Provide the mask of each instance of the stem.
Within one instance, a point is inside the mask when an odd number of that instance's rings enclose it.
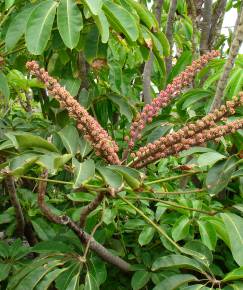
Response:
[[[180,205],[176,204],[172,202],[166,201],[159,199],[155,198],[151,198],[138,196],[139,197],[127,197],[127,199],[135,200],[140,201],[138,200],[143,200],[154,201],[162,203],[176,208],[179,208],[191,211],[200,212],[198,213],[206,214],[212,216],[216,214],[218,212],[214,211],[207,211],[193,208]]]
[[[96,225],[93,229],[91,233],[91,237],[93,237],[98,228],[102,225],[104,217],[105,207],[103,203],[103,205],[102,214],[100,222],[97,224]],[[85,261],[90,247],[90,245],[91,239],[90,238],[87,244],[84,252],[83,258]]]
[[[204,173],[201,171],[192,171],[194,172],[190,172],[176,176],[172,176],[167,178],[159,179],[151,181],[144,183],[145,185],[149,185],[158,183],[163,182],[174,180],[187,176],[188,176],[199,173]]]
[[[150,50],[149,59],[145,64],[144,66],[143,75],[143,94],[144,104],[151,104],[152,100],[150,85],[151,81],[151,75],[152,71],[153,61],[154,56],[152,50]]]
[[[166,36],[170,45],[170,56],[166,58],[166,66],[167,76],[171,70],[172,66],[172,56],[173,38],[173,26],[176,9],[177,4],[177,0],[171,0],[168,16],[166,26]]]
[[[73,182],[70,182],[58,180],[47,179],[35,177],[28,176],[22,175],[19,177],[22,178],[31,180],[42,181],[46,181],[51,183],[62,184],[73,185]]]
[[[85,227],[86,221],[87,218],[89,214],[93,211],[100,205],[104,198],[105,194],[105,192],[102,192],[102,191],[97,194],[96,198],[83,208],[80,217],[80,227],[83,228]]]
[[[16,225],[16,230],[19,236],[23,236],[24,235],[25,227],[25,221],[22,209],[18,198],[17,195],[13,176],[7,174],[5,179],[5,183],[8,191],[11,203],[15,210],[16,217],[16,221],[17,227]]]
[[[179,191],[163,192],[158,191],[146,192],[147,193],[157,194],[168,195],[173,195],[188,194],[202,192],[206,190],[206,187],[205,189],[203,188],[201,189],[188,190],[184,191]]]
[[[122,195],[118,195],[120,199],[121,199],[137,212],[144,220],[158,231],[158,233],[165,237],[177,250],[181,252],[181,248],[176,242],[172,240],[162,228],[154,222],[148,217],[139,209],[135,206],[127,199],[126,198],[121,196]]]

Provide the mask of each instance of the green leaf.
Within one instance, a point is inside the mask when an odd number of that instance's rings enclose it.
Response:
[[[118,105],[120,113],[125,116],[128,120],[130,122],[132,121],[133,115],[132,110],[129,104],[128,100],[119,96],[117,96],[109,95],[108,97],[111,101],[117,105]]]
[[[214,164],[218,161],[226,158],[227,157],[217,152],[206,152],[208,153],[201,154],[198,159],[198,163],[199,167],[208,166],[210,166]]]
[[[74,159],[74,164],[75,168],[74,173],[74,188],[77,188],[84,183],[90,180],[95,174],[95,166],[94,161],[90,159],[85,161],[81,163]]]
[[[101,12],[102,4],[102,0],[84,0],[84,2],[88,7],[90,11],[93,15],[97,15]]]
[[[97,169],[104,180],[111,188],[113,188],[117,189],[121,187],[123,183],[123,179],[121,175],[122,174],[120,174],[114,170],[113,170],[108,167],[97,167]]]
[[[72,156],[75,156],[77,152],[79,144],[79,135],[77,130],[76,127],[72,126],[68,125],[70,126],[67,126],[58,132],[58,134],[61,138],[64,145],[67,151],[67,152],[72,154]]]
[[[99,286],[94,276],[89,272],[87,272],[85,279],[85,285],[84,290],[99,290]]]
[[[138,290],[142,288],[147,284],[150,279],[150,273],[144,270],[140,270],[142,271],[137,271],[133,274],[131,282],[132,289],[134,290]]]
[[[40,242],[33,247],[33,252],[40,253],[54,253],[56,252],[61,253],[65,253],[72,252],[73,249],[72,246],[66,244],[60,241],[47,241],[49,240],[41,242]]]
[[[69,268],[65,268],[61,269],[56,269],[50,272],[46,275],[45,276],[36,287],[35,290],[48,290],[51,285],[59,275],[67,270]]]
[[[58,149],[51,143],[41,137],[37,136],[38,135],[33,135],[29,133],[6,133],[5,135],[14,142],[14,146],[15,144],[17,149],[22,149],[39,148],[47,150],[53,152],[58,152]]]
[[[140,234],[138,240],[139,244],[142,246],[149,244],[153,238],[155,233],[155,229],[153,227],[149,226],[148,226],[144,228]]]
[[[230,157],[230,159],[216,163],[208,172],[206,179],[206,185],[210,194],[216,194],[226,187],[230,180],[232,174],[235,170],[236,165],[235,164],[235,158]]]
[[[79,40],[80,34],[81,29],[82,31],[83,26],[83,22],[82,15],[75,1],[73,0],[61,0],[58,7],[57,12],[57,23],[58,29],[65,45],[71,49],[72,49],[77,46]]]
[[[1,257],[5,258],[9,256],[9,247],[7,243],[3,241],[0,241],[0,257]]]
[[[13,6],[15,2],[15,0],[5,0],[5,10],[9,10],[8,9],[12,7],[10,6]]]
[[[239,266],[243,266],[243,254],[242,250],[243,244],[243,218],[235,214],[231,213],[222,213],[221,216],[224,222],[227,233],[229,237],[230,243],[230,248],[234,259]]]
[[[32,7],[24,7],[24,9],[18,13],[12,21],[11,21],[6,34],[5,40],[6,48],[9,50],[15,47],[15,46],[20,39],[23,35],[26,29],[27,22],[32,11],[34,7],[35,6],[30,6]]]
[[[33,164],[38,158],[38,155],[30,153],[26,153],[24,154],[23,154],[10,160],[10,165],[9,165],[11,172],[12,175],[16,176],[23,175]]]
[[[137,24],[133,16],[126,9],[121,6],[110,1],[106,1],[103,5],[103,9],[108,19],[113,26],[113,27],[117,28],[118,32],[122,32],[129,40],[133,42],[137,40],[139,36],[139,32]]]
[[[49,262],[53,262],[53,258],[43,258],[41,259],[37,259],[32,261],[32,263],[28,264],[24,267],[21,267],[10,279],[7,288],[7,290],[16,290],[16,288],[20,281],[22,281],[24,277],[30,273],[34,272],[33,271],[41,266],[44,268],[43,265],[47,264]],[[28,286],[27,289],[29,289]]]
[[[98,30],[96,26],[94,25],[90,25],[88,28],[88,32],[85,36],[84,41],[84,55],[86,60],[90,63],[91,63],[96,59],[106,59],[107,55],[107,45],[101,43],[100,39],[100,35]]]
[[[243,267],[241,267],[236,269],[235,269],[226,275],[222,281],[224,282],[228,282],[229,281],[243,279]]]
[[[140,19],[147,27],[150,31],[153,28],[158,28],[158,24],[156,20],[153,16],[151,12],[143,5],[133,0],[126,0],[136,11]]]
[[[56,1],[51,0],[47,0],[40,3],[32,12],[29,18],[27,23],[26,38],[26,42],[28,50],[33,54],[38,55],[43,53],[50,38],[52,28],[56,12],[56,8],[58,4]]]
[[[101,259],[96,257],[91,257],[89,261],[91,263],[92,267],[90,268],[89,269],[90,274],[94,276],[96,280],[96,281],[99,286],[105,282],[107,278],[107,274],[106,265]]]
[[[25,276],[24,278],[18,285],[15,289],[18,290],[24,290],[28,289],[31,290],[35,288],[35,287],[38,283],[44,276],[45,274],[49,272],[54,268],[58,266],[63,265],[63,261],[57,260],[53,260],[55,261],[46,262],[44,268],[42,265],[39,267],[35,269]]]
[[[178,241],[183,239],[188,235],[189,231],[190,223],[190,219],[186,216],[181,216],[175,223],[172,229],[172,236],[175,241]]]
[[[213,225],[210,223],[206,221],[201,221],[199,220],[198,222],[200,235],[201,237],[202,242],[211,250],[215,250],[216,245],[217,241],[217,237],[216,232]]]
[[[7,79],[5,75],[0,71],[0,93],[1,93],[5,96],[6,100],[8,100],[10,95],[10,92]]]
[[[51,153],[45,154],[40,156],[36,162],[38,165],[43,167],[44,168],[48,169],[48,173],[51,175],[52,175],[56,174],[59,169],[63,169],[64,164],[65,164],[72,158],[72,154],[58,154],[50,152]]]
[[[164,289],[169,290],[175,290],[179,289],[179,287],[186,283],[198,281],[198,280],[195,276],[188,274],[176,274],[167,278],[166,278],[161,282],[154,287],[153,290],[160,290]]]
[[[185,157],[189,155],[191,155],[195,153],[211,152],[215,152],[214,150],[210,148],[202,147],[195,146],[195,147],[189,149],[181,152],[179,153],[179,157]]]
[[[70,265],[66,271],[62,273],[57,277],[55,285],[58,290],[68,290],[66,289],[72,290],[76,290],[75,286],[77,286],[76,284],[77,278],[80,274],[81,266],[79,262],[75,261],[73,262],[71,262]]]
[[[192,269],[196,271],[203,272],[204,270],[201,264],[195,260],[186,256],[178,255],[172,254],[174,255],[165,256],[157,258],[154,262],[152,266],[152,271],[155,271],[160,270],[166,268],[181,268]]]
[[[45,219],[40,218],[36,218],[33,220],[31,220],[31,222],[33,226],[36,233],[40,239],[44,241],[48,241],[49,239],[53,239],[56,235],[54,230],[51,224],[44,220]]]
[[[66,289],[67,290],[76,290],[79,284],[80,273],[79,273],[74,276],[72,278],[69,284]]]
[[[67,194],[67,197],[71,200],[77,202],[89,202],[93,200],[94,199],[94,195],[90,193],[84,192],[77,192],[73,193]]]
[[[6,263],[7,264],[3,263],[0,262],[0,281],[2,281],[6,279],[9,275],[12,265],[9,263],[10,264]]]
[[[140,172],[132,168],[130,168],[122,166],[117,165],[113,165],[108,168],[110,168],[116,171],[122,175],[124,179],[131,188],[136,189],[140,187],[141,183],[141,177]]]
[[[192,60],[192,55],[191,51],[184,51],[179,58],[176,63],[173,67],[168,77],[168,81],[166,82],[170,83],[174,78],[175,77],[186,68],[186,66],[190,64]]]
[[[107,19],[103,11],[101,10],[98,14],[93,16],[93,17],[101,35],[101,39],[102,43],[107,43],[109,39],[109,24]]]

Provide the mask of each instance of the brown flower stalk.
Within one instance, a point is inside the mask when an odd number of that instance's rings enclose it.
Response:
[[[170,102],[172,98],[178,96],[181,92],[183,88],[188,86],[192,82],[194,77],[198,71],[202,69],[210,60],[220,55],[218,51],[213,51],[204,55],[197,60],[193,61],[192,65],[187,67],[185,71],[184,71],[175,78],[172,83],[167,86],[166,89],[160,92],[157,98],[153,99],[152,103],[145,105],[142,112],[137,115],[134,122],[132,123],[130,131],[130,137],[127,136],[126,139],[128,142],[129,148],[130,150],[134,147],[136,140],[141,138],[141,132],[145,127],[146,124],[152,122],[154,116],[157,116],[161,108],[166,107]]]
[[[217,139],[225,135],[236,132],[236,130],[243,128],[243,119],[239,119],[224,125],[220,125],[210,129],[206,129],[200,132],[189,138],[181,138],[180,142],[177,143],[166,149],[162,149],[154,154],[149,156],[145,159],[140,159],[133,163],[132,166],[138,169],[143,167],[160,159],[169,156],[176,154],[184,150],[186,150],[193,146],[200,145],[208,141]]]
[[[77,127],[80,131],[84,133],[84,137],[91,143],[95,150],[96,155],[101,156],[110,164],[120,164],[119,158],[117,154],[118,150],[118,146],[117,145],[108,134],[92,116],[88,113],[86,109],[79,104],[70,94],[70,93],[60,86],[56,79],[50,77],[46,71],[40,67],[35,61],[31,61],[26,64],[28,70],[40,80],[45,83],[47,89],[49,94],[59,101],[62,106],[67,109],[69,115],[77,120]]]

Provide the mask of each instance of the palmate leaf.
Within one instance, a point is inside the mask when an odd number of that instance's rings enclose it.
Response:
[[[231,213],[222,213],[221,216],[224,222],[226,229],[230,242],[230,248],[234,259],[239,266],[243,266],[243,254],[242,250],[243,244],[243,218],[235,214]]]
[[[99,290],[99,286],[94,276],[89,272],[87,272],[85,279],[85,285],[84,290]]]
[[[42,265],[35,269],[25,276],[15,289],[16,290],[24,290],[28,289],[31,290],[35,288],[38,283],[48,272],[52,271],[55,267],[63,265],[63,261],[59,260],[53,260],[55,261],[50,261],[46,263],[45,262],[45,266]]]
[[[55,283],[55,287],[59,290],[76,290],[78,285],[79,280],[80,272],[82,268],[82,264],[81,266],[80,263],[75,261],[70,263],[68,269],[64,272],[61,273],[57,278]]]
[[[30,6],[32,7],[27,6],[17,14],[13,20],[11,21],[7,31],[5,39],[6,47],[9,51],[10,50],[15,47],[15,46],[24,34],[29,17],[31,13],[35,6]]]
[[[170,277],[166,278],[161,282],[154,287],[153,290],[160,290],[164,289],[169,290],[176,290],[181,286],[186,283],[191,282],[198,281],[198,280],[195,276],[188,274],[177,274]]]
[[[203,272],[204,270],[204,266],[200,263],[194,259],[182,255],[178,255],[174,254],[173,255],[165,256],[157,258],[154,262],[152,266],[152,271],[154,271],[169,268],[181,268],[192,269],[196,271]]]
[[[71,49],[72,49],[77,46],[79,40],[80,34],[81,29],[82,31],[83,26],[83,22],[82,15],[75,1],[73,0],[61,0],[58,7],[57,12],[57,21],[58,29],[65,45]]]
[[[131,285],[133,290],[137,290],[141,289],[147,284],[150,279],[151,275],[148,271],[142,270],[141,271],[137,271],[133,274],[131,282]]]
[[[57,262],[56,258],[55,257],[51,258],[46,257],[44,258],[39,258],[33,261],[29,264],[22,268],[10,278],[9,282],[7,286],[7,290],[16,290],[16,288],[19,284],[28,274],[33,272],[34,270],[39,268],[41,265],[43,269],[44,268],[43,265],[44,265],[51,262]],[[28,287],[24,289],[30,289]],[[60,262],[59,260],[57,264]]]
[[[74,176],[74,188],[78,188],[82,184],[85,182],[86,182],[94,176],[95,172],[95,166],[94,161],[90,159],[85,161],[81,163],[75,159],[73,159],[73,163],[75,167]]]
[[[37,6],[35,8],[32,12],[27,23],[26,36],[26,42],[28,50],[33,54],[38,55],[42,53],[45,49],[49,39],[50,39],[51,32],[55,16],[58,3],[55,1],[47,0],[42,2]]]
[[[106,1],[103,5],[103,9],[109,21],[112,25],[118,32],[122,32],[131,42],[133,42],[137,40],[139,36],[139,33],[138,26],[134,17],[125,9],[121,6],[110,1]]]
[[[56,269],[50,272],[46,275],[45,276],[36,287],[35,290],[48,290],[51,285],[53,281],[55,281],[57,277],[68,269],[69,268],[64,268],[60,269]]]
[[[5,75],[6,74],[3,74],[0,70],[0,93],[3,94],[3,95],[6,99],[7,101],[10,95],[10,91],[7,79]]]

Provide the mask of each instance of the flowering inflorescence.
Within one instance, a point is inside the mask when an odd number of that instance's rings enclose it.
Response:
[[[49,76],[47,72],[38,65],[35,61],[31,61],[26,64],[27,67],[33,75],[34,75],[40,80],[45,83],[47,89],[49,94],[59,101],[62,106],[66,108],[70,116],[77,120],[77,127],[80,131],[84,133],[84,137],[90,142],[94,148],[97,155],[102,157],[107,160],[108,163],[113,164],[120,164],[119,158],[117,154],[118,150],[118,146],[117,145],[108,134],[100,125],[87,111],[84,107],[83,107],[59,84],[57,80]]]
[[[222,136],[235,131],[236,130],[243,127],[243,121],[242,119],[223,125],[216,125],[216,122],[223,120],[227,116],[235,114],[235,108],[243,104],[243,93],[239,93],[239,98],[234,97],[232,101],[226,102],[226,105],[223,105],[218,109],[202,118],[194,123],[190,123],[179,130],[171,133],[165,136],[160,138],[152,143],[150,143],[145,146],[140,148],[136,153],[132,153],[131,156],[135,158],[134,163],[133,161],[132,166],[136,168],[140,168],[145,166],[157,160],[177,153],[184,150],[188,149],[193,146],[202,144],[207,141],[219,138]]]
[[[142,112],[137,115],[134,121],[131,125],[130,133],[130,137],[126,136],[126,140],[128,141],[129,151],[134,147],[136,140],[141,139],[141,132],[145,127],[146,124],[152,122],[153,117],[158,115],[160,109],[166,107],[173,98],[180,94],[183,88],[191,84],[196,73],[200,70],[212,59],[220,55],[218,51],[213,51],[204,55],[197,60],[193,61],[192,65],[187,67],[185,71],[182,72],[179,76],[174,79],[172,83],[167,86],[165,90],[161,91],[158,96],[153,100],[151,104],[145,105]]]

